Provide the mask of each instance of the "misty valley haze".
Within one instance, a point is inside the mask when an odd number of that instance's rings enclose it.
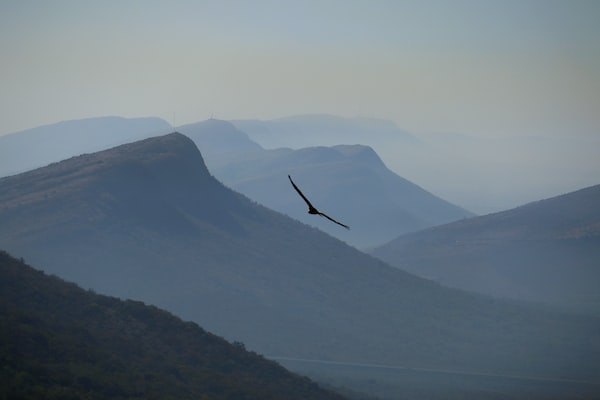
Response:
[[[194,142],[181,134],[170,134],[76,157],[18,175],[0,179],[0,243],[7,250],[35,266],[102,293],[141,300],[162,307],[232,341],[242,341],[249,348],[266,355],[302,359],[343,361],[387,365],[404,365],[441,370],[458,370],[500,375],[535,376],[584,382],[598,382],[595,366],[600,360],[597,336],[600,322],[596,316],[576,315],[537,306],[496,300],[482,295],[446,288],[388,265],[316,229],[268,209],[231,190],[211,176]],[[462,395],[474,395],[480,383],[454,386]],[[519,397],[521,389],[510,384],[502,393]],[[435,383],[430,376],[420,390]],[[562,385],[563,394],[573,388]],[[367,381],[366,374],[355,381]]]

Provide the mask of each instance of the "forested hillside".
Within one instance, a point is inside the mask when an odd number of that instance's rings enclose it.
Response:
[[[168,399],[341,399],[338,395],[323,390],[306,378],[296,376],[278,365],[244,349],[241,343],[234,345],[204,330],[194,323],[184,322],[167,312],[138,302],[99,295],[33,269],[0,250],[0,363],[2,367],[0,397],[7,399],[42,398],[47,399]]]

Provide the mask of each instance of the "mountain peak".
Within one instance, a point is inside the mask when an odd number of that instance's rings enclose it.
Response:
[[[105,160],[109,159],[132,160],[143,160],[147,163],[162,160],[166,160],[176,158],[195,165],[202,172],[208,173],[201,154],[192,140],[186,136],[178,132],[174,132],[163,136],[154,137],[123,145],[87,156],[90,157],[98,157]]]
[[[151,153],[153,148],[158,153],[163,153],[168,150],[172,150],[185,148],[187,146],[195,147],[192,140],[178,132],[173,132],[166,135],[154,137],[133,142],[112,148],[96,154],[109,153],[122,154],[146,148]]]
[[[357,161],[372,165],[384,166],[384,163],[374,150],[369,146],[357,144],[353,145],[337,145],[332,147],[345,156],[353,159]]]
[[[87,176],[91,176],[101,170],[107,170],[127,164],[141,163],[147,166],[166,163],[184,163],[186,167],[192,167],[196,174],[204,176],[210,176],[204,162],[202,156],[192,140],[179,133],[172,133],[167,135],[146,139],[122,145],[96,153],[80,155],[21,174],[0,179],[0,183],[23,179],[38,181],[42,185],[31,188],[34,190],[43,188],[43,179],[52,179],[48,183],[54,185],[73,179],[80,181]]]
[[[81,233],[79,226],[88,234],[95,234],[88,228],[84,228],[90,221],[103,226],[114,226],[129,221],[136,221],[152,231],[167,230],[173,233],[189,232],[196,223],[207,223],[225,229],[236,229],[235,224],[231,218],[225,217],[216,222],[214,215],[224,208],[228,199],[236,201],[223,194],[225,188],[210,175],[204,163],[202,156],[192,140],[180,133],[172,133],[167,135],[142,140],[92,154],[85,154],[25,173],[0,179],[0,203],[5,205],[0,215],[0,219],[6,224],[14,224],[15,233],[53,227],[61,217],[71,216],[75,222],[75,232]],[[25,205],[36,208],[52,209],[53,217],[40,219],[32,227],[17,223],[19,210]],[[200,208],[196,205],[201,201],[207,206]]]

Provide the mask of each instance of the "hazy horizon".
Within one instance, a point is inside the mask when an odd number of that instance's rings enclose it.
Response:
[[[394,171],[446,199],[479,213],[500,209],[596,183],[600,165],[594,154],[600,137],[600,3],[595,1],[506,1],[502,2],[458,1],[311,1],[303,2],[253,1],[124,1],[91,2],[26,0],[0,3],[1,92],[0,97],[0,135],[66,120],[111,115],[130,117],[159,116],[174,126],[209,119],[267,119],[312,113],[388,119],[412,135],[433,140],[439,151],[399,160],[390,148],[382,157]]]

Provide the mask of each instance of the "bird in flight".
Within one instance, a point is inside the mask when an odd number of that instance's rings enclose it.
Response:
[[[308,206],[308,213],[310,214],[319,215],[326,218],[335,223],[347,229],[351,229],[346,225],[342,223],[341,223],[316,209],[304,195],[300,190],[295,184],[292,179],[290,175],[288,175],[288,177],[293,187],[306,203]]]

